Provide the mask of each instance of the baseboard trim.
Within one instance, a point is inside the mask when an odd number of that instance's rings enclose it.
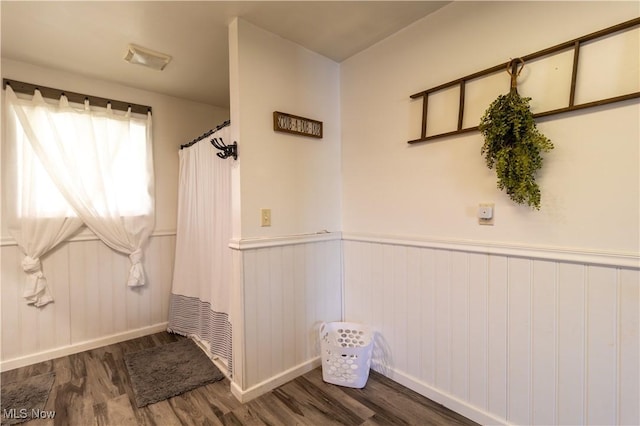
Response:
[[[503,425],[510,425],[506,420],[471,405],[464,401],[456,397],[431,386],[424,382],[399,370],[391,369],[381,373],[390,379],[460,414],[480,424]]]
[[[235,382],[231,382],[231,392],[241,403],[245,403],[270,391],[320,366],[321,362],[320,357],[316,357],[312,359],[296,366],[253,386],[243,391],[240,386]]]
[[[163,322],[149,326],[110,335],[69,345],[40,352],[4,361],[0,361],[0,371],[4,372],[10,370],[61,357],[93,349],[152,334],[166,330],[168,326],[168,322]]]

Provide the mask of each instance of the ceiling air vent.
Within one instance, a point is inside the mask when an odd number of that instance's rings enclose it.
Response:
[[[138,64],[157,70],[163,70],[172,58],[171,56],[132,44],[130,44],[126,55],[124,59],[131,64]]]

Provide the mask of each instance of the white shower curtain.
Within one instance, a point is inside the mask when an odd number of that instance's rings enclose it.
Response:
[[[231,171],[232,159],[221,159],[216,156],[219,151],[211,145],[210,140],[215,137],[229,144],[229,126],[216,131],[213,135],[179,151],[179,187],[175,263],[170,304],[169,331],[195,338],[207,347],[211,355],[220,359],[227,367],[228,373],[232,374],[231,339],[231,324],[229,320],[231,273],[231,252],[228,246],[231,235]]]

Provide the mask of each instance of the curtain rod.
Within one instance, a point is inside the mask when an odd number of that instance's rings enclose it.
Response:
[[[206,132],[200,136],[192,140],[191,142],[181,145],[180,148],[181,149],[187,148],[204,139],[221,129],[229,125],[230,125],[230,120],[226,120],[226,121],[212,129]]]
[[[109,103],[112,109],[122,111],[127,111],[130,107],[132,112],[137,113],[144,114],[152,112],[152,108],[149,106],[135,104],[116,100],[112,100],[104,98],[88,95],[27,83],[4,78],[3,81],[3,89],[10,85],[14,92],[32,95],[37,88],[40,91],[43,97],[51,99],[58,99],[64,94],[70,102],[79,103],[84,103],[85,100],[89,100],[90,104],[106,108]]]

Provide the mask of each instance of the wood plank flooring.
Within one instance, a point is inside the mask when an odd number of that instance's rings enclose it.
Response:
[[[474,425],[471,421],[373,371],[364,389],[354,389],[323,383],[320,367],[264,395],[244,404],[239,403],[229,390],[229,383],[226,379],[142,408],[136,408],[132,388],[123,358],[126,353],[173,342],[183,337],[163,332],[5,372],[0,377],[2,385],[51,371],[56,371],[56,379],[45,409],[55,411],[55,419],[36,419],[21,424],[27,426],[58,425],[110,425],[117,426],[140,425],[365,425]]]

